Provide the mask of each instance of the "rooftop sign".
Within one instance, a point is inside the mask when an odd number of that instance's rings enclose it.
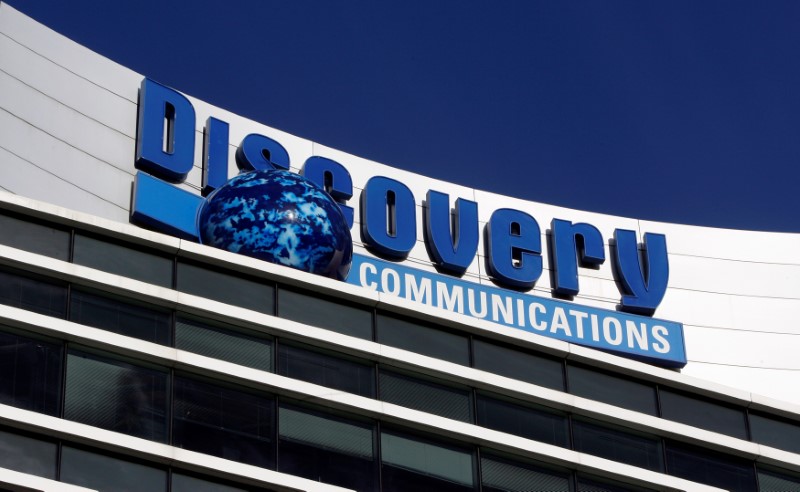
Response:
[[[386,176],[374,176],[366,181],[357,205],[353,203],[353,182],[345,165],[323,156],[312,156],[303,164],[299,177],[288,179],[308,192],[275,193],[273,189],[239,196],[233,195],[215,210],[236,209],[236,215],[214,225],[218,237],[222,229],[226,249],[328,276],[390,294],[548,336],[673,366],[683,366],[686,362],[681,324],[650,319],[666,292],[669,273],[665,236],[646,232],[639,246],[635,230],[616,229],[608,251],[621,295],[619,312],[578,306],[571,302],[526,295],[543,273],[543,249],[541,229],[536,219],[523,211],[507,208],[495,209],[482,232],[478,224],[478,203],[429,189],[419,218],[416,197],[404,183]],[[191,102],[180,93],[144,78],[140,92],[136,162],[136,169],[131,221],[177,236],[203,242],[210,225],[202,221],[217,191],[239,181],[256,182],[251,179],[228,179],[229,124],[213,117],[207,119],[204,136],[202,197],[173,186],[185,180],[194,163],[196,116]],[[566,299],[579,293],[578,267],[596,268],[607,260],[605,241],[598,229],[590,224],[552,219],[549,238],[553,293]],[[264,135],[250,134],[239,144],[235,159],[240,172],[289,171],[290,155],[280,143]],[[333,228],[352,229],[356,205],[360,216],[360,240],[375,257],[355,255],[350,269],[351,243],[328,248],[322,238]],[[459,279],[478,255],[479,235],[484,234],[486,269],[496,287],[478,284]],[[418,221],[422,224],[423,238],[431,262],[440,273],[426,273],[403,264],[416,243]],[[334,211],[321,201],[306,201],[307,195],[317,195],[316,188],[333,203]],[[294,222],[304,215],[302,227]],[[288,201],[295,207],[287,212]]]

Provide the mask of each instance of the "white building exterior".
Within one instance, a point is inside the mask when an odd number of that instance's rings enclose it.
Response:
[[[654,317],[683,323],[688,364],[680,370],[669,370],[482,321],[147,231],[129,223],[136,136],[138,92],[143,76],[98,55],[3,4],[0,8],[0,190],[0,209],[108,237],[153,250],[319,293],[325,296],[438,324],[456,332],[501,342],[726,404],[800,425],[800,235],[728,230],[653,222],[575,210],[516,199],[427,178],[341,152],[260,124],[188,96],[197,112],[195,166],[183,188],[200,194],[203,124],[210,115],[230,123],[229,174],[235,175],[234,152],[245,134],[258,133],[278,140],[288,150],[294,171],[310,156],[325,156],[345,165],[353,177],[355,192],[350,204],[357,208],[360,192],[369,177],[385,174],[406,184],[414,192],[419,210],[427,190],[433,189],[478,202],[482,227],[494,209],[513,208],[527,212],[544,225],[557,218],[596,225],[607,240],[616,228],[666,234],[671,276],[667,292]],[[800,472],[800,454],[749,439],[743,439],[491,373],[223,303],[0,244],[0,264],[116,294],[147,303],[245,327],[461,385],[506,396],[646,434],[698,446],[790,473]],[[142,361],[242,385],[475,446],[479,446],[586,475],[655,490],[719,490],[697,482],[414,409],[317,385],[12,307],[0,306],[0,324]],[[284,472],[270,470],[7,405],[0,405],[0,425],[57,439],[241,484],[280,490],[345,490]],[[597,270],[580,269],[580,292],[574,304],[614,310],[621,298],[608,261]],[[0,471],[0,483],[14,490],[85,490],[79,487],[14,471]],[[420,224],[419,239],[406,264],[422,270],[434,271],[425,248]],[[476,283],[492,284],[484,267],[483,244],[464,278]],[[534,296],[553,297],[546,271],[530,294]],[[356,253],[371,256],[361,242],[357,213],[352,232]]]

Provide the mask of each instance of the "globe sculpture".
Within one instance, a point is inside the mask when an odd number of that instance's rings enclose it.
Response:
[[[338,205],[321,187],[297,174],[280,170],[245,172],[231,179],[212,193],[199,213],[198,222],[201,243],[266,261],[341,280],[346,278],[352,263],[352,239],[345,219]]]

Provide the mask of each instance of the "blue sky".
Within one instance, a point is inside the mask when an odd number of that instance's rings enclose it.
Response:
[[[800,232],[800,2],[678,1],[405,2],[210,1],[8,0],[11,5],[66,36],[134,70],[191,95],[282,130],[389,165],[468,186],[555,205],[645,219],[732,228]]]

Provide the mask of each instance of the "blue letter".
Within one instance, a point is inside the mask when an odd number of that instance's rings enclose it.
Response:
[[[642,257],[645,264],[641,263],[635,231],[616,229],[615,233],[616,253],[615,269],[623,288],[623,293],[621,301],[621,309],[629,312],[652,315],[655,310],[665,295],[669,276],[669,270],[665,236],[661,234],[645,233],[644,238],[644,251]]]
[[[551,223],[552,239],[553,280],[554,282],[553,289],[556,293],[564,295],[575,295],[579,292],[578,267],[580,261],[580,266],[599,265],[605,261],[605,251],[603,239],[598,229],[589,224],[583,223],[573,224],[569,221],[553,219]]]
[[[173,182],[183,182],[192,168],[194,159],[195,115],[194,108],[184,95],[146,78],[141,83],[139,105],[135,167],[155,176]]]
[[[151,229],[195,242],[199,242],[199,233],[197,219],[200,210],[205,202],[205,199],[140,171],[135,174],[131,215],[131,221]]]
[[[362,242],[369,248],[373,248],[377,253],[396,259],[405,259],[416,243],[416,206],[413,194],[405,185],[397,181],[386,177],[376,176],[368,180],[363,191],[360,205]]]
[[[451,217],[448,195],[434,190],[429,190],[426,197],[426,206],[424,210],[424,216],[426,243],[432,260],[441,268],[461,276],[467,269],[477,253],[478,239],[478,210],[476,202],[457,198],[455,206],[455,214]]]
[[[236,152],[235,157],[238,168],[243,171],[283,169],[288,170],[290,166],[290,162],[288,154],[284,147],[275,140],[259,134],[250,134],[245,136]]]
[[[541,243],[540,228],[535,219],[526,213],[512,209],[499,209],[493,213],[486,227],[486,252],[487,268],[490,275],[499,282],[515,288],[524,289],[531,289],[542,273]]]
[[[212,117],[207,118],[204,134],[204,142],[202,192],[203,196],[206,196],[216,189],[224,184],[228,179],[228,156],[229,134],[229,125],[225,122]]]
[[[314,156],[307,159],[302,168],[300,174],[323,188],[338,204],[347,222],[348,228],[352,227],[354,219],[354,213],[353,208],[344,204],[349,199],[352,197],[353,191],[352,179],[350,174],[344,166],[333,160],[322,157]]]

